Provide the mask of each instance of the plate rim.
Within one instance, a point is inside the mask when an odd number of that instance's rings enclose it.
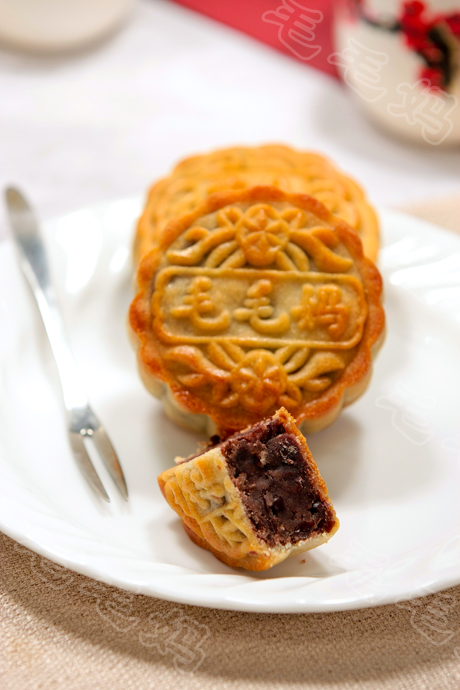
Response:
[[[101,568],[97,559],[88,565],[50,547],[43,543],[38,535],[31,536],[7,518],[0,504],[0,530],[19,544],[44,557],[75,572],[127,591],[163,599],[177,603],[219,609],[263,613],[324,613],[365,608],[393,604],[399,601],[416,598],[427,594],[441,591],[460,583],[460,571],[446,573],[443,578],[438,576],[435,582],[431,581],[409,589],[402,587],[400,592],[391,591],[375,600],[373,596],[366,599],[357,597],[340,602],[334,601],[305,602],[306,606],[297,600],[291,603],[286,601],[251,600],[229,597],[221,588],[219,600],[210,601],[211,596],[204,596],[201,588],[192,595],[187,588],[182,596],[180,592],[180,587],[173,591],[169,588],[160,586],[163,580],[171,580],[171,573],[156,578],[154,588],[130,582]],[[122,201],[128,201],[138,205],[141,210],[142,196],[128,196],[96,203],[50,218],[42,223],[43,233],[48,242],[54,225],[61,219],[83,210],[98,214],[115,203]],[[379,215],[394,222],[403,217],[424,227],[429,231],[439,233],[458,244],[460,251],[460,236],[453,231],[400,210],[377,207]],[[0,244],[0,262],[4,253],[14,249],[12,239],[7,236]],[[196,573],[201,577],[214,577],[218,574]],[[253,583],[264,581],[256,579]],[[28,488],[21,486],[21,491]],[[282,577],[274,579],[287,579]]]

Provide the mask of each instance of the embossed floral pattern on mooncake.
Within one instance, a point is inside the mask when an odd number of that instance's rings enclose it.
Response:
[[[302,196],[303,204],[295,204],[282,192],[268,187],[231,193],[235,201],[184,223],[171,224],[172,230],[146,263],[151,264],[152,278],[148,323],[161,362],[159,368],[170,382],[173,393],[195,408],[199,407],[220,421],[225,415],[242,421],[232,421],[228,428],[242,428],[249,422],[283,406],[299,417],[303,408],[333,386],[353,359],[362,341],[369,310],[363,279],[356,261],[334,225],[335,221],[322,205]],[[269,201],[271,190],[284,201]],[[352,234],[352,242],[360,242],[351,229],[341,230]],[[328,221],[314,212],[323,208]],[[219,195],[215,195],[213,204],[219,205]],[[375,267],[366,269],[378,275]]]

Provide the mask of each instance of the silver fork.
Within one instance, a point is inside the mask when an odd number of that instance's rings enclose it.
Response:
[[[22,194],[16,188],[8,188],[5,193],[15,243],[19,251],[19,260],[22,271],[34,294],[49,340],[60,378],[65,405],[70,443],[74,455],[86,479],[100,497],[110,503],[110,499],[93,465],[84,445],[85,438],[93,441],[100,457],[110,474],[124,499],[128,501],[128,492],[125,479],[115,451],[101,423],[91,408],[72,354],[67,334],[55,291],[52,284],[47,257],[34,212]]]

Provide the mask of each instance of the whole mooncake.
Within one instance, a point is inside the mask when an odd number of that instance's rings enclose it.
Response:
[[[290,193],[304,193],[313,196],[323,203],[333,214],[349,223],[360,235],[365,254],[374,261],[377,257],[379,242],[378,220],[374,211],[361,187],[348,176],[337,170],[328,159],[316,153],[298,151],[283,145],[267,145],[256,147],[236,147],[189,158],[178,164],[171,174],[154,185],[150,191],[147,203],[138,225],[135,247],[137,260],[149,251],[171,219],[193,211],[209,194],[219,191],[238,190],[261,185],[274,186]]]
[[[339,415],[341,408],[356,399],[365,389],[370,377],[372,358],[383,338],[384,314],[380,302],[382,284],[380,274],[372,262],[364,256],[358,235],[345,223],[337,219],[318,201],[306,195],[291,195],[274,188],[259,188],[211,195],[195,212],[169,223],[155,248],[141,261],[137,275],[139,291],[130,308],[129,321],[142,379],[149,390],[163,401],[168,415],[182,425],[225,437],[274,413],[281,405],[289,410],[305,434],[325,427]]]
[[[285,409],[281,409],[271,418],[263,421],[200,454],[180,462],[177,466],[162,473],[158,480],[166,500],[179,516],[188,535],[198,545],[209,550],[220,560],[229,565],[254,570],[264,570],[295,554],[312,549],[328,541],[339,528],[339,523],[326,488],[304,438]]]

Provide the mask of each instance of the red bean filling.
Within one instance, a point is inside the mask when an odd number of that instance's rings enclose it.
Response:
[[[334,524],[334,519],[330,504],[322,500],[309,467],[295,436],[286,432],[283,424],[275,418],[258,424],[246,431],[236,434],[221,444],[221,451],[226,459],[229,472],[235,485],[239,491],[247,513],[259,537],[271,546],[293,543],[306,539],[315,533],[330,532]]]

